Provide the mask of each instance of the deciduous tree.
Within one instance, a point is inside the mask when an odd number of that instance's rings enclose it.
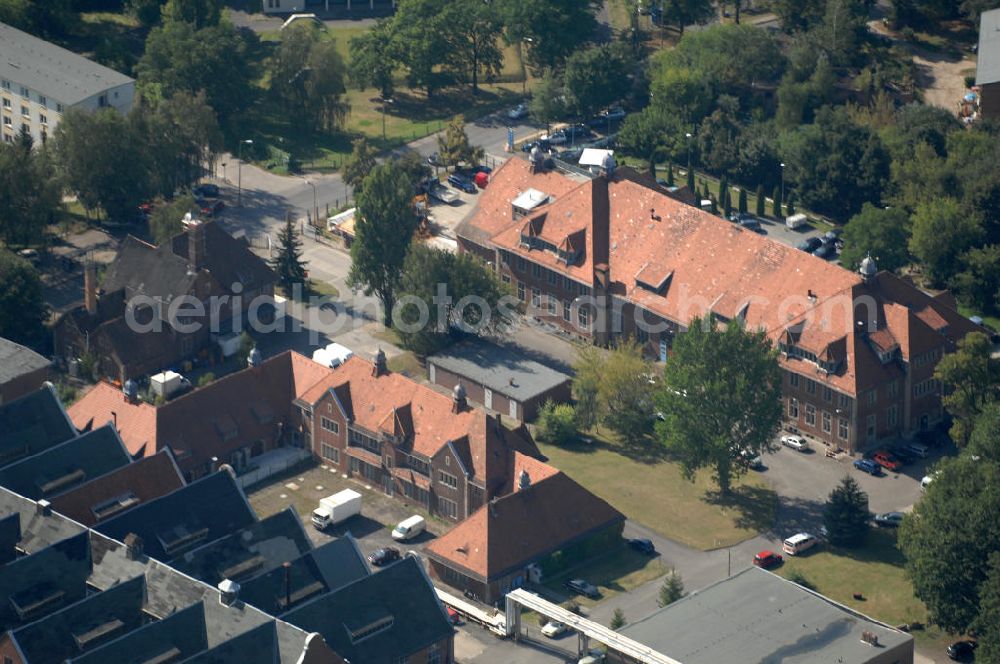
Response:
[[[852,217],[844,229],[843,239],[844,245],[840,258],[841,264],[849,269],[856,269],[868,254],[877,261],[879,268],[890,271],[895,271],[908,264],[910,260],[907,244],[910,236],[910,221],[906,211],[898,207],[882,208],[865,203],[861,211]]]
[[[960,256],[980,241],[983,235],[980,217],[964,208],[958,200],[946,197],[920,204],[915,211],[912,220],[912,233],[909,243],[909,249],[919,260],[928,278],[936,284],[944,284],[960,270]]]
[[[155,243],[159,245],[169,242],[171,238],[184,230],[182,222],[187,213],[191,213],[196,217],[198,211],[194,197],[189,194],[183,194],[170,201],[166,201],[161,198],[156,201],[153,212],[149,216],[149,228]]]
[[[995,311],[1000,303],[1000,245],[993,244],[983,247],[971,249],[960,257],[961,271],[952,278],[951,285],[962,302],[978,311],[988,313]]]
[[[357,195],[355,238],[351,248],[352,263],[348,279],[351,286],[363,288],[367,294],[375,294],[382,303],[386,324],[391,324],[396,291],[417,222],[412,204],[413,188],[405,173],[397,164],[390,162],[375,167],[366,179]]]
[[[579,434],[577,426],[577,418],[573,407],[569,404],[557,404],[549,399],[539,411],[536,423],[536,438],[543,442],[561,445],[571,444],[577,440]]]
[[[545,124],[547,128],[552,123],[564,117],[567,112],[564,89],[562,81],[551,68],[546,70],[540,81],[535,85],[529,105],[529,113],[535,121]]]
[[[53,175],[52,161],[49,149],[45,147],[34,150],[28,133],[28,142],[3,143],[0,147],[0,210],[4,211],[0,216],[0,237],[6,244],[20,244],[35,243],[44,236],[46,225],[52,222],[60,201],[60,189]]]
[[[634,444],[647,438],[652,431],[653,415],[650,378],[652,374],[652,367],[643,357],[641,347],[635,343],[622,341],[610,353],[593,347],[580,348],[574,367],[573,393],[579,425],[585,429],[599,423],[605,425],[619,435],[626,444]]]
[[[600,0],[498,0],[499,9],[504,25],[507,42],[523,44],[527,57],[527,63],[536,75],[547,69],[562,67],[567,58],[581,45],[591,40],[597,29],[596,15],[600,5]]]
[[[407,254],[397,290],[400,306],[395,314],[394,323],[404,347],[422,357],[435,353],[460,336],[472,334],[495,337],[506,333],[516,316],[516,301],[494,273],[469,254],[456,254],[422,244],[412,244]]]
[[[167,0],[162,9],[163,18],[165,22],[184,22],[192,25],[195,29],[199,29],[216,25],[220,22],[222,8],[220,0]]]
[[[440,161],[446,167],[454,167],[461,163],[465,163],[469,165],[478,165],[482,160],[485,154],[483,147],[471,145],[466,130],[463,116],[459,115],[453,118],[446,128],[444,134],[438,135],[438,148]]]
[[[376,153],[364,137],[353,140],[351,154],[344,163],[342,169],[342,175],[344,182],[356,190],[377,164]]]
[[[664,7],[663,22],[675,25],[683,35],[686,26],[707,22],[714,16],[715,10],[711,0],[668,0]]]
[[[656,426],[660,441],[679,458],[685,476],[691,478],[699,468],[711,467],[722,495],[728,494],[733,478],[745,473],[745,465],[739,462],[742,452],[757,455],[768,449],[781,421],[781,374],[776,351],[763,331],[746,331],[733,321],[721,329],[712,321],[694,318],[686,331],[675,338],[672,353],[666,363],[663,382],[655,394],[656,409],[665,419]]]
[[[968,335],[959,342],[957,351],[946,355],[940,360],[935,370],[935,378],[941,382],[944,388],[942,403],[953,419],[951,437],[959,447],[964,446],[968,442],[975,420],[987,405],[996,401],[1000,387],[1000,361],[992,357],[992,345],[985,335],[977,332]]]
[[[45,333],[44,325],[47,315],[47,308],[43,299],[42,284],[37,270],[28,262],[8,250],[0,248],[0,282],[3,286],[0,290],[0,336],[20,344],[37,347],[44,341]]]
[[[567,59],[564,75],[565,92],[569,109],[579,117],[586,118],[594,115],[599,111],[624,98],[629,89],[630,62],[620,44],[611,44],[582,49],[577,51]]]
[[[378,89],[382,97],[387,98],[392,96],[394,89],[393,73],[399,64],[399,60],[394,39],[391,20],[380,20],[373,28],[350,40],[349,45],[349,76],[352,83],[360,89],[371,87]]]
[[[500,72],[503,62],[503,53],[498,38],[501,22],[497,7],[492,3],[485,3],[480,0],[449,0],[441,19],[446,28],[445,37],[449,52],[448,67],[471,83],[473,96],[478,94],[480,75],[490,79]]]

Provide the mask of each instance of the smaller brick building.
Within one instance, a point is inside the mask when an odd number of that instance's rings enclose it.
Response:
[[[294,401],[305,425],[301,435],[317,457],[346,474],[361,478],[389,495],[416,504],[434,514],[458,522],[509,487],[513,471],[515,452],[541,457],[532,438],[523,424],[511,430],[496,416],[469,407],[464,387],[456,385],[450,397],[406,377],[387,371],[384,354],[380,352],[373,363],[354,356]]]
[[[620,543],[625,517],[606,502],[551,466],[518,454],[516,460],[516,483],[511,492],[492,500],[446,534],[434,540],[425,547],[432,577],[492,605],[509,591],[530,582],[539,582],[548,574],[557,572]]]
[[[535,418],[538,410],[546,401],[565,402],[571,399],[571,381],[570,376],[528,358],[520,351],[509,346],[469,340],[455,345],[427,359],[430,382],[449,389],[459,384],[463,386],[469,399],[482,405],[487,409],[520,421],[530,421]]]

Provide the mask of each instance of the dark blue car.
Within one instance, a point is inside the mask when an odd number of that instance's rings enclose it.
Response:
[[[882,470],[881,466],[871,459],[861,458],[863,459],[858,459],[853,462],[854,467],[862,471],[870,474],[874,476],[879,476],[882,474]]]
[[[449,175],[447,179],[448,183],[457,188],[467,193],[473,194],[477,192],[477,189],[474,183],[465,177],[454,172],[453,174]]]

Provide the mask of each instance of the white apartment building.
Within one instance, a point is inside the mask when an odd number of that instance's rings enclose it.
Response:
[[[12,142],[26,125],[37,144],[43,142],[54,130],[64,112],[70,108],[96,109],[109,106],[123,113],[128,112],[132,105],[135,92],[134,79],[49,42],[43,40],[0,22],[0,132],[5,142]]]

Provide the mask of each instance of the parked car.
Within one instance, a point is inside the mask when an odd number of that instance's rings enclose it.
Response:
[[[763,550],[754,556],[753,561],[753,565],[757,566],[763,569],[770,569],[778,566],[783,563],[783,557],[779,554],[773,552],[769,550]]]
[[[894,528],[899,526],[902,522],[905,516],[905,513],[894,511],[885,513],[878,514],[874,517],[873,521],[876,526],[885,527],[890,527]]]
[[[453,625],[459,625],[461,621],[461,615],[453,608],[449,606],[446,606],[446,610],[449,622]]]
[[[916,442],[912,442],[903,446],[902,450],[915,457],[923,459],[928,457],[930,453],[929,447],[923,444]]]
[[[552,145],[561,145],[567,143],[569,139],[567,133],[563,130],[557,130],[557,131],[542,136],[540,140],[545,141]]]
[[[554,638],[565,633],[568,629],[566,625],[560,622],[555,621],[551,621],[541,628],[542,635],[548,638]]]
[[[872,457],[873,461],[887,470],[895,472],[900,470],[902,467],[902,463],[890,453],[883,451],[878,451]]]
[[[457,173],[454,173],[448,176],[447,181],[448,183],[466,193],[474,194],[478,191],[475,184],[467,178]]]
[[[443,165],[440,160],[440,156],[438,152],[435,152],[428,156],[426,160],[429,165],[434,166],[441,166]]]
[[[375,550],[368,558],[369,563],[377,567],[381,567],[396,561],[400,560],[400,553],[398,549],[390,547],[385,547]]]
[[[640,538],[628,540],[628,545],[633,549],[641,553],[652,555],[656,553],[655,547],[650,539]]]
[[[220,190],[217,185],[210,183],[204,183],[197,186],[193,189],[193,193],[197,196],[209,198],[217,198],[220,194]]]
[[[806,238],[799,243],[796,248],[807,253],[812,253],[822,245],[822,240],[818,237],[813,236]]]
[[[557,154],[557,158],[562,161],[568,163],[577,164],[583,152],[583,148],[572,148],[570,149],[561,151]]]
[[[748,215],[746,215],[738,222],[740,227],[756,232],[762,233],[763,229],[759,220],[755,217]]]
[[[754,453],[752,450],[745,449],[740,452],[741,458],[748,468],[755,470],[760,470],[764,469],[764,465],[762,457]]]
[[[592,599],[599,598],[600,594],[596,586],[583,579],[572,579],[565,582],[565,588],[571,591],[585,596]]]
[[[949,658],[955,661],[966,662],[973,661],[975,656],[975,651],[977,647],[977,642],[968,640],[964,640],[953,643],[947,647],[947,653]]]
[[[782,547],[783,553],[794,556],[804,552],[812,548],[818,544],[818,539],[814,536],[808,533],[797,533],[783,541]]]
[[[800,452],[802,452],[809,449],[809,443],[802,436],[794,435],[786,435],[781,437],[781,443],[785,446]]]
[[[854,468],[875,476],[880,476],[882,473],[882,467],[872,460],[862,458],[864,459],[857,459],[853,462]]]
[[[520,103],[514,107],[509,110],[507,114],[508,118],[514,120],[518,120],[523,118],[527,116],[529,112],[528,106],[524,103]]]
[[[198,202],[200,207],[200,211],[203,216],[211,217],[220,213],[225,207],[225,203],[221,200],[217,199],[213,201],[209,201],[203,200]]]
[[[813,255],[820,258],[825,259],[833,258],[836,254],[837,250],[833,243],[822,243],[813,251]]]

